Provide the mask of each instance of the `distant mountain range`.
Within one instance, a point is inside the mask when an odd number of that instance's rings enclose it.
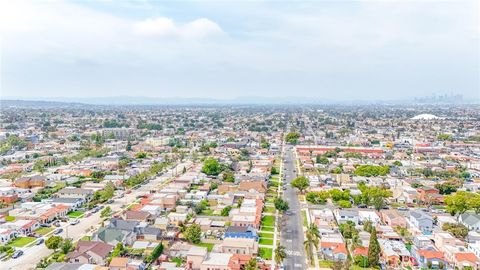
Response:
[[[393,100],[354,100],[344,101],[320,98],[304,97],[274,97],[246,96],[229,99],[199,98],[165,98],[153,97],[131,96],[115,96],[111,97],[33,97],[29,98],[21,97],[0,97],[0,103],[16,101],[18,105],[26,105],[31,102],[39,102],[45,106],[58,106],[58,103],[64,103],[80,105],[82,104],[99,105],[230,105],[228,104],[237,105],[248,104],[259,105],[263,104],[268,105],[283,104],[287,105],[304,104],[312,104],[325,105],[332,104],[355,105],[382,104],[402,104],[431,103],[429,102],[421,102],[417,99]],[[465,100],[459,100],[462,102],[442,102],[442,104],[452,104],[465,103]],[[478,103],[478,100],[473,102],[469,99],[470,103]]]

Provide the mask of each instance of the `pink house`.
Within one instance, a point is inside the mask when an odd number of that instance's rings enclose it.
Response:
[[[381,218],[384,223],[392,227],[403,227],[405,228],[407,223],[405,218],[399,214],[397,210],[392,209],[390,210],[384,210],[380,212],[381,214]]]

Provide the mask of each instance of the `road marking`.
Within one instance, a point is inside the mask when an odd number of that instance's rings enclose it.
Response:
[[[294,264],[294,267],[300,268],[303,266],[300,264]]]
[[[292,239],[288,239],[287,238],[286,242],[290,243],[294,241]]]
[[[301,252],[297,251],[289,250],[287,250],[285,251],[287,255],[292,256],[302,256]]]

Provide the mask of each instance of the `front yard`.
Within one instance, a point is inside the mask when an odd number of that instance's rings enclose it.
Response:
[[[23,247],[28,244],[36,240],[36,238],[32,237],[17,237],[17,238],[10,242],[8,245],[14,247],[19,247],[17,248]]]
[[[213,249],[214,245],[213,243],[208,243],[202,242],[198,244],[194,244],[197,246],[202,247],[206,247],[209,252]]]
[[[264,216],[261,221],[261,225],[264,226],[268,226],[273,227],[275,222],[275,217],[273,216]]]
[[[40,227],[40,228],[34,231],[36,233],[41,235],[45,235],[49,233],[54,230],[54,228],[48,227]]]
[[[80,211],[72,211],[68,213],[67,216],[71,218],[78,218],[84,214],[84,212]]]
[[[264,245],[273,245],[273,239],[269,238],[265,238],[261,237],[259,241],[259,244]]]
[[[259,250],[259,256],[264,259],[267,260],[271,260],[272,258],[272,251],[274,251],[270,248],[268,248],[260,247]]]

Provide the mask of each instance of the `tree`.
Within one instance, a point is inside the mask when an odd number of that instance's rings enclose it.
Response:
[[[393,165],[398,166],[399,166],[399,167],[403,165],[400,161],[396,160],[398,161],[394,161],[393,164]]]
[[[446,183],[441,183],[435,184],[435,186],[434,187],[439,190],[439,193],[443,195],[448,195],[452,193],[457,191],[458,185],[452,182],[444,182]]]
[[[457,214],[460,215],[466,212],[470,207],[469,201],[472,196],[472,193],[464,191],[459,191],[455,193],[456,194],[446,196],[445,198],[445,202],[447,206],[446,208],[449,213],[453,216]]]
[[[296,188],[302,193],[309,187],[310,183],[308,179],[304,176],[300,176],[296,178],[291,182],[291,185]]]
[[[356,228],[355,227],[355,223],[351,222],[353,221],[348,221],[345,223],[343,223],[339,225],[339,229],[342,235],[345,239],[351,239],[356,235],[358,235],[358,232]]]
[[[354,264],[359,266],[363,268],[365,268],[369,266],[368,259],[369,258],[362,255],[356,255],[354,258]]]
[[[351,202],[347,200],[342,200],[338,201],[338,206],[341,208],[351,208],[352,206]]]
[[[285,249],[285,247],[281,245],[280,245],[275,249],[274,254],[274,259],[276,264],[281,264],[282,262],[287,256]]]
[[[231,171],[224,171],[222,175],[222,180],[225,182],[229,182],[233,183],[235,180],[234,173]]]
[[[354,172],[355,175],[368,177],[377,176],[384,176],[388,174],[390,170],[390,167],[385,165],[386,166],[366,165],[359,165],[361,166],[357,166]]]
[[[257,270],[259,269],[257,263],[256,259],[254,258],[250,259],[245,265],[245,268],[243,269],[248,270]]]
[[[67,254],[68,253],[72,250],[73,246],[72,240],[68,239],[66,239],[61,243],[60,248],[63,254]]]
[[[38,172],[42,174],[46,171],[46,168],[45,168],[47,164],[46,163],[44,160],[38,160],[34,162],[33,170]]]
[[[295,144],[297,143],[299,138],[300,138],[300,134],[297,132],[289,132],[285,137],[286,142],[288,143]]]
[[[371,231],[368,253],[368,261],[370,266],[377,266],[379,262],[379,255],[381,251],[378,241],[375,227],[373,227]]]
[[[284,212],[288,210],[289,208],[288,202],[283,200],[283,199],[277,197],[277,198],[274,199],[274,202],[275,208],[281,212]]]
[[[159,243],[145,260],[147,263],[151,263],[158,259],[162,253],[163,251],[163,244],[161,243]]]
[[[110,207],[111,206],[108,206],[106,207],[102,210],[100,214],[102,218],[107,217],[111,215],[112,211]]]
[[[320,238],[320,233],[317,226],[313,223],[307,228],[306,235],[306,239],[304,243],[305,249],[307,252],[307,257],[308,255],[310,262],[313,258],[313,254],[312,245],[316,248],[318,248],[318,246]]]
[[[325,164],[323,165],[329,164],[329,161],[327,157],[323,156],[318,154],[316,157],[316,163],[321,164]]]
[[[197,224],[193,224],[186,228],[184,235],[185,235],[185,239],[191,243],[196,244],[200,243],[201,239],[201,232],[202,234],[201,227]]]
[[[233,207],[229,205],[222,209],[221,214],[221,216],[229,216],[229,214],[232,208]]]
[[[50,236],[45,242],[45,244],[48,249],[57,250],[60,246],[63,240],[63,238],[59,236]]]
[[[469,229],[465,226],[463,224],[457,223],[459,224],[451,223],[444,223],[441,229],[450,233],[454,236],[458,238],[463,239],[468,235]]]
[[[385,202],[384,197],[381,196],[377,196],[373,198],[373,204],[376,210],[379,211],[385,206]]]
[[[216,175],[220,174],[221,170],[222,169],[220,163],[214,158],[210,157],[206,159],[205,158],[204,164],[202,168],[202,172],[208,175]]]
[[[365,222],[364,220],[363,229],[363,230],[370,233],[372,231],[373,225],[372,221],[368,220],[366,220]]]
[[[136,153],[135,157],[138,159],[142,159],[147,157],[147,153],[143,152],[140,152]]]

